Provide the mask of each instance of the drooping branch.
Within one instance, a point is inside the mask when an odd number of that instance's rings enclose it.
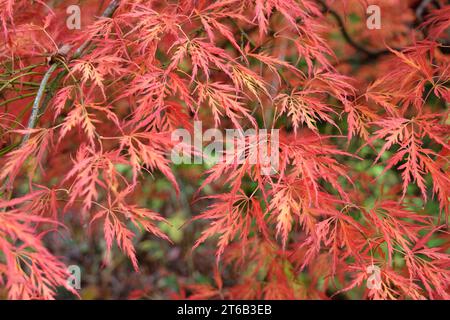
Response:
[[[416,21],[420,23],[423,22],[424,18],[424,17],[427,13],[427,8],[431,3],[436,9],[440,9],[441,7],[439,1],[435,0],[422,0],[414,7],[413,8],[415,9]]]
[[[40,107],[40,103],[42,99],[45,92],[48,81],[53,73],[61,63],[61,59],[56,59],[51,62],[50,67],[45,74],[41,82],[35,99],[33,103],[32,110],[28,123],[27,128],[28,130],[33,129],[37,121],[39,113]],[[120,3],[120,0],[112,0],[101,16],[103,17],[111,17],[118,7]],[[72,59],[78,58],[82,56],[84,51],[89,45],[92,42],[89,40],[85,42],[77,49],[72,57]],[[58,55],[62,56],[66,56],[71,47],[65,44],[60,47],[58,51]],[[25,144],[29,140],[30,132],[28,132],[24,137],[21,142],[21,146]]]
[[[323,12],[331,14],[334,17],[338,24],[338,26],[344,38],[348,44],[358,51],[366,55],[369,60],[374,59],[378,57],[389,53],[389,50],[384,50],[374,51],[370,50],[359,44],[352,38],[347,30],[344,22],[340,15],[335,11],[328,6],[325,1],[321,0],[317,0],[323,8]]]
[[[63,60],[63,59],[58,58],[50,60],[50,67],[45,73],[41,81],[35,98],[33,102],[30,117],[28,121],[27,128],[28,132],[24,136],[19,146],[20,147],[27,143],[30,137],[31,133],[30,131],[34,128],[39,117],[41,102],[47,90],[47,86],[48,82],[55,70],[59,67]],[[112,0],[107,7],[103,13],[101,17],[111,17],[120,5],[121,0]],[[81,45],[75,52],[72,57],[72,59],[78,58],[82,56],[86,48],[90,45],[91,41],[89,40]],[[58,50],[57,55],[61,57],[65,57],[71,48],[71,45],[63,44]],[[13,184],[12,180],[8,178],[3,185],[2,189],[6,189]],[[8,197],[11,195],[9,193]]]
[[[120,4],[121,0],[114,0],[110,2],[110,3],[103,13],[101,17],[111,17],[117,9]],[[87,40],[89,41],[84,42],[76,51],[72,57],[72,59],[80,58],[83,54],[85,49],[90,45],[91,41],[92,40]]]
[[[31,115],[30,116],[27,127],[29,129],[33,129],[37,120],[39,111],[40,103],[41,100],[46,90],[47,83],[51,76],[58,66],[58,63],[53,63],[47,71],[44,76],[41,82],[37,93],[34,101],[32,107]],[[22,138],[21,146],[23,146],[28,141],[30,136],[30,132],[27,132],[23,139]]]
[[[431,0],[422,0],[417,7],[415,11],[417,20],[422,21],[423,19],[423,15],[427,6],[433,1]]]

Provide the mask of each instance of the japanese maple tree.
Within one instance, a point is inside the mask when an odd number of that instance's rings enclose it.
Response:
[[[71,254],[81,246],[80,239],[89,238],[91,260],[82,262],[112,271],[121,264],[143,276],[152,270],[159,278],[175,276],[176,286],[157,294],[166,298],[259,299],[449,299],[450,271],[448,220],[450,209],[449,143],[450,63],[450,6],[447,1],[393,0],[188,0],[172,1],[132,0],[90,1],[0,0],[0,297],[12,299],[52,299],[64,294],[89,298],[89,294],[71,287],[67,280]],[[264,163],[226,161],[210,164],[175,165],[170,158],[176,144],[171,135],[178,128],[194,133],[193,121],[201,121],[204,129],[279,129],[279,166],[270,174],[264,173]],[[171,267],[146,267],[145,252],[163,251],[161,261],[189,265],[190,275]],[[131,297],[155,297],[157,279],[127,286]],[[66,8],[73,3],[80,7],[81,29],[70,30]],[[381,10],[381,28],[368,28],[366,21],[370,4]],[[205,267],[191,261],[197,255],[204,257]],[[200,150],[191,149],[193,158]]]

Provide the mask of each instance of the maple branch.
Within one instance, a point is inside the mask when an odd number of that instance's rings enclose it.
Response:
[[[7,105],[9,103],[29,97],[34,96],[35,96],[35,92],[31,92],[31,93],[22,94],[9,99],[4,101],[0,102],[0,106]]]
[[[356,42],[350,35],[346,28],[343,20],[339,14],[328,6],[323,0],[316,0],[321,4],[323,8],[323,12],[331,14],[337,22],[340,30],[344,38],[348,44],[358,51],[366,55],[368,60],[375,59],[383,55],[390,53],[390,50],[385,50],[373,51],[364,47]],[[397,50],[402,50],[400,49],[394,49]]]
[[[422,21],[423,19],[423,15],[427,6],[433,1],[431,0],[422,0],[417,7],[415,12],[417,20]]]
[[[39,87],[36,97],[33,103],[32,110],[28,123],[27,128],[29,129],[33,129],[37,120],[39,111],[40,102],[44,93],[46,90],[46,86],[49,79],[52,74],[56,69],[58,65],[59,64],[55,63],[51,65],[51,66],[47,71],[44,76]],[[22,146],[28,141],[30,136],[30,132],[27,132],[22,141],[20,145],[21,146]]]
[[[71,48],[71,45],[63,44],[58,50],[54,57],[57,57],[50,60],[50,67],[45,73],[42,79],[34,101],[33,102],[31,114],[27,126],[28,131],[25,135],[19,145],[19,148],[26,144],[29,139],[31,135],[30,130],[34,128],[36,124],[39,114],[41,101],[44,95],[47,90],[47,84],[51,76],[61,63]],[[111,17],[114,13],[120,4],[121,0],[112,0],[107,7],[103,13],[101,17]],[[84,50],[88,47],[92,40],[88,40],[83,43],[75,52],[72,57],[72,59],[82,57]],[[11,179],[7,178],[1,189],[5,189],[13,184],[13,181]],[[7,197],[8,199],[11,195],[11,191]],[[47,98],[45,102],[49,102]]]
[[[111,17],[114,13],[120,4],[121,0],[114,0],[110,2],[110,3],[103,13],[101,17]],[[72,59],[75,59],[81,57],[85,49],[88,47],[91,42],[91,40],[87,40],[78,48],[72,57]]]
[[[358,51],[362,52],[365,54],[370,56],[375,54],[375,53],[358,44],[356,41],[354,41],[346,29],[344,22],[338,13],[329,7],[324,1],[320,0],[317,1],[323,6],[325,12],[330,14],[334,17],[338,24],[340,30],[343,36],[348,43],[354,48]]]
[[[423,22],[424,18],[424,17],[427,13],[427,8],[431,3],[435,8],[440,9],[441,7],[438,1],[434,0],[421,0],[417,5],[413,7],[415,8],[416,21],[421,22]]]
[[[61,59],[55,59],[52,63],[50,67],[45,74],[41,82],[35,99],[33,103],[32,112],[29,119],[27,127],[28,130],[33,129],[35,125],[38,118],[40,107],[40,103],[45,92],[48,81],[53,73],[56,69],[61,63]],[[111,17],[120,4],[120,0],[112,0],[101,16],[103,17]],[[86,41],[77,49],[72,57],[72,59],[81,57],[84,50],[88,47],[91,42],[91,40]],[[69,51],[71,46],[65,44],[61,46],[58,50],[57,54],[61,56],[66,56]],[[27,132],[21,142],[20,146],[22,146],[29,140],[31,132]]]

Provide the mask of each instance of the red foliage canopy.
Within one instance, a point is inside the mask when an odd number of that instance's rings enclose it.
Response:
[[[190,223],[204,220],[202,233],[192,245],[195,249],[211,238],[217,238],[215,284],[183,283],[178,296],[196,298],[331,298],[346,291],[348,296],[390,299],[450,298],[448,291],[450,281],[447,228],[450,196],[448,104],[450,100],[449,28],[450,8],[446,1],[389,0],[367,1],[381,7],[382,29],[370,30],[365,26],[367,0],[260,0],[180,1],[114,0],[98,8],[98,1],[83,1],[80,30],[67,30],[66,0],[59,5],[52,1],[0,0],[0,156],[2,191],[0,202],[0,282],[9,298],[55,298],[58,286],[68,287],[64,258],[55,257],[46,246],[45,234],[64,225],[70,232],[66,217],[75,214],[91,229],[104,234],[106,263],[115,241],[138,271],[139,265],[135,247],[137,235],[145,231],[170,242],[170,238],[159,228],[171,213],[155,213],[139,200],[147,195],[141,186],[154,178],[169,180],[181,200],[187,196],[179,181],[197,186],[184,166],[173,166],[169,157],[175,144],[170,133],[182,127],[192,132],[192,121],[201,119],[204,128],[280,128],[280,165],[274,175],[263,175],[261,164],[220,162],[211,168],[197,167],[206,177],[197,192],[205,195],[194,208],[199,211]],[[381,288],[374,289],[364,286],[370,275],[367,268],[376,264],[381,269]],[[228,274],[233,274],[232,282],[221,283]]]

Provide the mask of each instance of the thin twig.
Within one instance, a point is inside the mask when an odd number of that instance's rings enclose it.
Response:
[[[423,21],[423,15],[427,7],[432,1],[433,0],[422,0],[418,6],[415,13],[416,13],[416,19],[421,22]]]
[[[356,42],[350,35],[346,28],[343,20],[339,14],[328,6],[323,0],[317,0],[322,6],[325,12],[330,14],[334,17],[338,24],[340,30],[347,43],[355,49],[360,52],[361,52],[367,56],[369,60],[377,58],[390,52],[389,50],[385,50],[373,51],[364,47]],[[400,50],[399,48],[394,50]]]
[[[0,102],[0,106],[7,105],[7,104],[17,100],[20,100],[28,97],[35,96],[35,92],[30,93],[24,94],[17,96],[16,96],[7,100]]]
[[[120,0],[114,0],[110,2],[110,3],[103,13],[101,17],[111,17],[116,10],[120,4]],[[83,43],[76,51],[72,57],[73,60],[82,56],[85,49],[90,45],[91,41],[92,40],[88,40]]]

